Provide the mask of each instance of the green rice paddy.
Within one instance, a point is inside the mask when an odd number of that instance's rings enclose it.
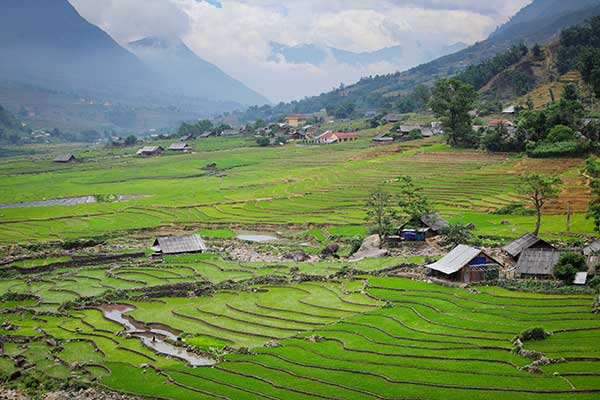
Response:
[[[597,399],[600,394],[600,316],[592,312],[592,294],[543,294],[483,286],[459,289],[390,276],[378,276],[378,271],[404,263],[423,264],[425,256],[390,257],[349,264],[341,260],[300,262],[251,262],[235,260],[219,252],[156,257],[143,256],[115,261],[68,264],[77,257],[54,250],[50,256],[39,255],[2,266],[0,282],[0,382],[18,386],[33,378],[42,382],[91,384],[113,390],[160,399],[416,399],[420,400],[489,399]],[[199,233],[217,247],[234,243],[237,232],[282,232],[283,247],[308,243],[307,252],[315,255],[324,243],[366,235],[364,205],[368,192],[379,186],[396,193],[398,176],[411,175],[448,219],[474,223],[478,234],[510,239],[532,228],[533,217],[493,215],[489,212],[520,198],[514,191],[520,171],[529,170],[558,173],[571,183],[580,178],[581,160],[552,160],[541,163],[500,154],[452,150],[434,140],[379,147],[372,147],[368,131],[358,142],[329,146],[259,148],[244,138],[197,140],[194,154],[143,159],[128,156],[127,150],[82,149],[83,164],[53,165],[50,154],[5,159],[0,165],[0,204],[91,195],[127,194],[151,196],[124,202],[0,209],[0,243],[7,255],[15,248],[36,248],[71,239],[106,237],[117,253],[151,245],[153,237],[174,232]],[[194,368],[178,357],[152,351],[143,341],[103,315],[102,307],[109,303],[131,306],[124,315],[138,327],[166,330],[178,339],[172,342],[214,360],[214,366]],[[587,195],[565,190],[544,216],[543,235],[550,238],[566,237],[564,205],[571,201],[577,213],[572,220],[572,234],[591,235],[591,222],[584,220],[582,205]],[[540,363],[538,373],[526,369],[534,360],[515,353],[513,341],[523,330],[539,326],[552,335],[547,340],[524,343],[524,349],[541,353],[550,363]],[[13,363],[18,356],[24,357],[26,367]],[[217,163],[217,171],[206,170],[206,164]],[[260,245],[256,249],[270,249],[279,244]],[[17,273],[11,266],[29,269]],[[23,376],[9,379],[18,370]]]

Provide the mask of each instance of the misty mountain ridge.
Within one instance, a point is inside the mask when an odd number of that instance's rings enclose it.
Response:
[[[85,20],[67,0],[3,0],[0,16],[0,95],[3,105],[14,111],[22,107],[37,107],[37,114],[45,124],[67,118],[65,106],[82,98],[122,105],[132,108],[160,109],[156,127],[161,127],[193,114],[199,117],[244,108],[249,105],[269,103],[267,99],[227,75],[215,66],[200,59],[180,41],[141,41],[134,46],[142,58],[118,44],[113,38],[101,29]],[[114,123],[114,119],[104,117],[100,111],[93,114],[88,127]],[[140,120],[138,125],[129,125],[121,127],[145,129],[148,119]],[[153,59],[147,50],[152,43],[154,51],[162,53]],[[90,116],[73,117],[84,123]],[[43,106],[37,101],[40,96],[44,98]],[[71,115],[81,112],[68,109]],[[67,101],[64,96],[70,96],[73,100]]]
[[[278,62],[283,59],[289,63],[302,64],[308,64],[319,66],[326,64],[329,59],[340,63],[355,66],[366,66],[377,63],[385,62],[397,65],[403,65],[412,62],[406,58],[406,51],[403,45],[390,46],[374,51],[358,52],[354,52],[333,47],[314,44],[301,44],[292,46],[276,42],[271,42],[271,55],[269,59],[272,61]],[[427,53],[423,55],[425,59],[413,60],[412,64],[425,61],[457,51],[458,51],[468,46],[463,43],[456,43]]]
[[[352,101],[356,107],[369,110],[378,108],[387,99],[409,92],[419,85],[432,85],[438,80],[453,76],[465,70],[468,66],[480,63],[508,50],[515,44],[523,43],[531,47],[536,43],[547,44],[557,39],[562,30],[582,23],[596,15],[600,15],[600,0],[534,0],[531,4],[523,8],[505,24],[501,26],[486,39],[464,49],[433,60],[410,69],[389,74],[364,77],[357,83],[291,103],[278,106],[261,115],[249,114],[246,119],[264,118],[292,112],[311,113],[327,107],[334,108]]]
[[[128,47],[145,65],[147,69],[151,71],[161,80],[169,83],[170,89],[186,96],[198,96],[223,101],[234,100],[245,105],[259,105],[268,104],[269,100],[223,72],[216,66],[198,57],[181,39],[174,37],[159,37],[155,36],[140,39],[129,43]]]

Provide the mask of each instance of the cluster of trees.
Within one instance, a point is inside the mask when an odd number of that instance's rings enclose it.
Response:
[[[580,100],[577,85],[567,83],[562,97],[542,110],[537,111],[529,109],[520,111],[514,128],[501,124],[491,128],[483,128],[477,132],[472,129],[473,119],[469,113],[475,106],[477,99],[477,93],[472,85],[465,83],[458,79],[441,80],[435,86],[430,104],[434,113],[441,121],[445,127],[448,143],[454,147],[473,148],[481,147],[491,151],[518,152],[526,151],[531,157],[551,157],[565,155],[581,155],[597,148],[600,137],[600,124],[594,122],[583,124],[584,107]]]
[[[586,173],[590,179],[590,184],[592,192],[592,197],[590,201],[587,217],[593,219],[596,232],[600,233],[600,164],[596,158],[590,157],[586,162]]]
[[[585,24],[567,29],[561,32],[560,39],[560,46],[556,55],[556,61],[559,72],[565,73],[572,69],[576,69],[581,73],[584,80],[594,91],[596,97],[600,97],[600,15],[592,18]]]
[[[514,46],[507,52],[500,54],[480,64],[470,66],[463,72],[456,77],[456,78],[464,83],[469,84],[478,90],[487,84],[492,78],[512,65],[522,60],[529,52],[528,47],[524,44],[519,44],[521,45]],[[522,77],[518,76],[514,79],[520,80],[516,83],[519,83]]]
[[[400,217],[408,219],[408,225],[419,225],[422,216],[432,212],[432,206],[430,201],[423,193],[421,188],[417,187],[411,177],[407,176],[403,176],[398,179],[399,185],[399,194],[397,199],[393,199],[392,195],[382,189],[378,189],[371,193],[366,204],[366,208],[367,220],[374,225],[374,232],[379,235],[380,241],[382,244],[393,232]]]
[[[217,125],[215,126],[209,119],[203,119],[205,120],[200,120],[194,124],[191,124],[183,122],[180,126],[178,130],[178,135],[181,136],[189,135],[196,136],[206,132],[221,132],[224,130],[231,129],[231,126],[226,124]]]

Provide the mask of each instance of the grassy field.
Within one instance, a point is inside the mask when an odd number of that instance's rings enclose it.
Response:
[[[262,149],[246,138],[214,138],[194,143],[196,153],[147,159],[132,157],[133,149],[71,148],[83,162],[60,166],[50,161],[64,147],[0,160],[0,204],[95,195],[107,200],[118,195],[148,195],[130,201],[22,208],[0,208],[0,246],[5,255],[33,255],[0,266],[0,383],[43,391],[68,383],[95,384],[109,389],[161,399],[511,399],[596,399],[600,393],[600,317],[592,312],[593,294],[540,294],[483,286],[460,290],[380,274],[400,264],[424,264],[428,258],[418,255],[372,259],[350,264],[343,260],[296,262],[240,261],[230,255],[230,248],[243,247],[264,253],[303,249],[313,256],[328,242],[342,240],[342,256],[349,251],[348,239],[366,234],[364,202],[369,192],[378,187],[398,193],[398,177],[409,174],[433,201],[437,209],[450,220],[475,223],[477,233],[505,241],[533,228],[534,217],[490,214],[498,208],[521,198],[515,192],[520,172],[536,171],[560,175],[566,183],[559,199],[549,205],[544,216],[542,235],[550,239],[592,235],[592,225],[583,216],[588,198],[579,159],[535,160],[509,155],[450,149],[436,138],[387,146],[373,146],[370,139],[378,130],[364,130],[358,142],[327,146],[290,145]],[[211,367],[193,367],[180,358],[166,356],[103,315],[100,307],[109,303],[131,307],[124,315],[138,327],[168,330],[177,344],[217,362]],[[212,247],[211,253],[151,258],[148,249],[155,236],[180,232],[200,233]],[[513,341],[523,330],[540,326],[552,335],[544,341],[524,342],[524,349],[541,353],[551,363],[540,365],[537,373],[526,370],[533,360],[515,352]],[[249,244],[234,239],[241,232],[269,233],[283,239],[279,243]],[[118,261],[80,261],[108,250],[115,253],[147,251]],[[568,203],[575,212],[571,232],[565,232],[565,211]],[[96,239],[82,249],[75,240]],[[6,379],[18,370],[24,375],[8,383]],[[27,368],[13,363],[21,355]],[[217,164],[217,170],[204,168],[211,163]]]
[[[137,320],[149,324],[164,324],[182,333],[187,343],[203,350],[216,347],[245,348],[249,351],[223,353],[221,362],[212,367],[191,368],[181,361],[163,357],[144,347],[138,339],[116,334],[121,326],[104,319],[97,309],[72,310],[66,314],[34,315],[46,307],[45,303],[24,305],[31,312],[5,313],[2,317],[17,329],[0,333],[27,339],[25,346],[5,342],[4,356],[21,354],[36,365],[30,373],[52,378],[99,382],[111,389],[172,399],[213,398],[245,399],[266,398],[388,399],[397,398],[426,399],[596,399],[600,390],[600,359],[596,342],[600,339],[600,318],[591,312],[591,295],[549,295],[513,292],[493,287],[478,287],[476,292],[393,278],[365,277],[357,280],[253,286],[251,291],[224,291],[209,297],[189,298],[163,298],[158,301],[126,301],[137,309],[129,314]],[[525,349],[538,351],[559,362],[541,366],[541,374],[522,370],[533,361],[513,353],[512,340],[525,329],[538,326],[553,334],[545,341],[525,343]],[[74,285],[74,294],[89,296],[89,289]],[[8,363],[0,363],[0,371],[9,374],[13,367]],[[18,291],[20,287],[14,285],[1,291]],[[82,274],[74,278],[82,283]]]
[[[518,175],[525,171],[537,171],[561,175],[566,183],[561,198],[548,206],[542,235],[554,237],[563,236],[566,226],[564,215],[569,202],[574,212],[573,233],[592,234],[592,223],[583,218],[589,196],[580,173],[582,159],[533,160],[498,154],[450,149],[436,139],[377,147],[369,141],[375,130],[366,130],[358,142],[327,146],[303,146],[291,144],[280,148],[258,148],[249,139],[239,138],[226,139],[216,138],[195,142],[195,154],[142,159],[131,156],[134,150],[108,150],[89,148],[79,155],[84,157],[82,163],[66,165],[52,164],[52,155],[14,157],[0,164],[0,204],[91,195],[147,195],[151,197],[123,202],[44,207],[0,209],[0,243],[36,242],[104,235],[122,235],[135,230],[154,228],[226,229],[232,226],[268,225],[274,227],[331,226],[335,229],[364,224],[364,203],[368,193],[377,187],[383,187],[393,193],[397,191],[396,179],[402,175],[412,176],[434,202],[439,211],[452,220],[474,222],[480,234],[512,238],[532,228],[534,218],[490,215],[489,212],[520,198],[515,192]],[[214,162],[218,171],[208,171],[203,167]],[[507,219],[512,225],[500,224]]]

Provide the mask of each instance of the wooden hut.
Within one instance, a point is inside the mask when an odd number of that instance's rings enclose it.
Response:
[[[208,249],[202,239],[199,235],[195,234],[192,235],[164,237],[160,237],[156,239],[152,247],[155,252],[161,254],[171,254],[194,253],[202,253]]]
[[[58,163],[70,163],[75,162],[77,161],[76,157],[72,154],[64,154],[56,157],[53,161],[53,162]]]
[[[516,269],[519,277],[524,278],[549,279],[553,279],[553,270],[561,255],[561,252],[555,249],[539,248],[527,248],[520,254]]]
[[[496,278],[502,265],[484,252],[483,250],[465,245],[459,245],[444,257],[438,261],[426,266],[430,271],[431,276],[436,277],[455,282],[470,283],[474,283]]]
[[[515,260],[519,259],[520,256],[524,250],[532,248],[537,249],[557,250],[554,246],[547,242],[530,233],[527,233],[503,247],[502,250]]]
[[[586,258],[588,266],[588,271],[590,275],[596,275],[596,268],[600,263],[600,238],[598,238],[588,246],[584,248],[583,253]]]
[[[409,226],[408,222],[399,227],[399,233],[402,238],[407,241],[424,241],[428,238],[434,237],[440,234],[441,230],[449,225],[449,223],[437,213],[433,213],[429,214],[426,214],[421,217],[417,226]]]
[[[164,150],[162,147],[158,146],[144,146],[144,147],[140,149],[137,151],[137,155],[143,157],[152,157],[159,156],[163,154]]]
[[[189,153],[192,151],[192,147],[186,143],[174,143],[169,146],[167,150],[172,151],[184,153]]]

